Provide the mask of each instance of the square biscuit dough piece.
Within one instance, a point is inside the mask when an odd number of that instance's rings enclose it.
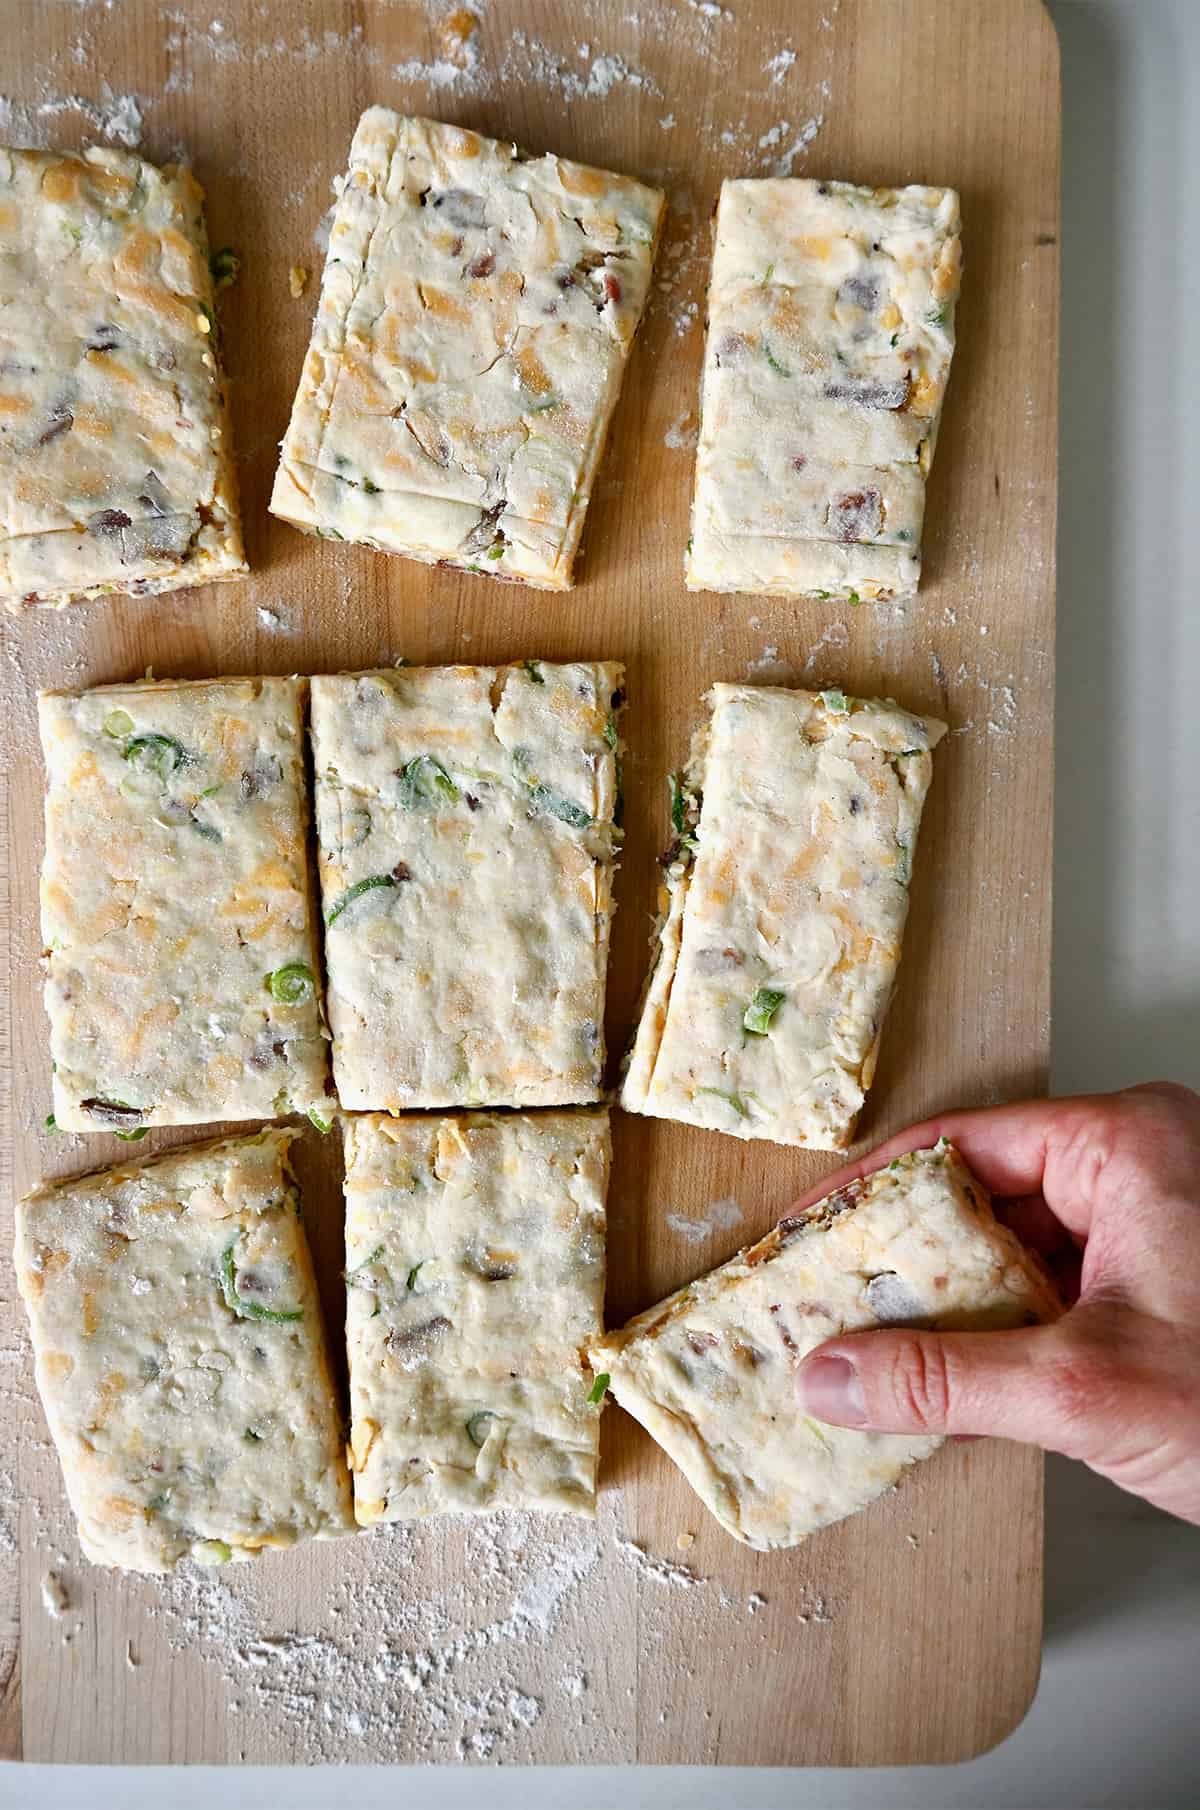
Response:
[[[801,1413],[793,1380],[802,1357],[828,1338],[881,1325],[914,1324],[948,1330],[1006,1328],[1054,1318],[1062,1305],[1036,1259],[992,1215],[989,1197],[952,1147],[944,1143],[903,1158],[782,1223],[762,1241],[591,1346],[591,1362],[620,1404],[643,1424],[684,1473],[707,1507],[734,1537],[759,1550],[785,1547],[866,1506],[942,1443],[939,1437],[868,1433],[819,1423]]]
[[[57,606],[111,592],[146,594],[234,578],[245,573],[231,439],[217,351],[202,192],[186,166],[156,167],[129,153],[93,147],[80,156],[0,148],[0,342],[4,351],[0,404],[0,598],[12,612],[33,604]]]
[[[46,847],[41,894],[55,1117],[64,1130],[135,1132],[144,1126],[264,1118],[300,1111],[327,1129],[333,1110],[318,990],[319,962],[314,943],[315,902],[307,863],[303,731],[304,681],[279,677],[133,684],[38,698],[47,772]]]
[[[900,956],[918,828],[932,769],[931,753],[946,725],[912,715],[890,702],[857,700],[846,695],[720,684],[713,687],[711,721],[697,736],[685,782],[675,796],[677,839],[666,868],[656,958],[648,982],[620,1096],[624,1108],[742,1136],[829,1150],[847,1149],[873,1075],[880,1035]]]
[[[18,1203],[14,1262],[30,1322],[37,1380],[86,1557],[94,1562],[141,1572],[167,1572],[185,1557],[213,1563],[354,1530],[340,1421],[312,1267],[286,1153],[295,1131],[271,1128],[253,1137],[193,1146],[142,1162],[45,1184]]]
[[[312,679],[312,713],[319,853],[335,1081],[344,1108],[392,1110],[462,1106],[535,1106],[594,1102],[601,1094],[604,1060],[603,1018],[616,832],[617,728],[623,669],[617,662],[554,664],[531,661],[514,666],[413,668]]]
[[[725,181],[717,210],[687,583],[693,589],[803,594],[857,601],[911,596],[917,589],[925,492],[952,355],[961,262],[959,200],[955,191],[940,188],[866,189],[843,183],[790,178]]]
[[[605,1197],[610,1157],[608,1114],[602,1111],[493,1116],[348,1117],[345,1122],[347,1313],[355,1513],[360,1524],[416,1519],[440,1512],[515,1508],[592,1513],[594,1508],[599,1418],[583,1353],[601,1333],[605,1271]]]
[[[664,196],[637,181],[547,155],[536,159],[469,131],[372,107],[359,121],[334,215],[320,301],[274,487],[270,509],[299,528],[438,563],[556,590],[568,589],[588,501],[634,333],[647,297]]]

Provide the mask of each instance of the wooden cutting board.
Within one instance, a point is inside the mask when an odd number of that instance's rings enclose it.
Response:
[[[716,678],[843,686],[948,718],[917,863],[904,968],[863,1130],[865,1147],[931,1109],[1024,1096],[1047,1079],[1060,113],[1056,37],[1037,0],[634,0],[489,0],[473,39],[442,35],[449,6],[253,0],[58,6],[3,0],[5,140],[69,145],[124,134],[157,160],[188,155],[207,190],[211,240],[244,260],[221,309],[252,578],[239,586],[31,615],[3,626],[2,771],[8,832],[9,1112],[6,1191],[127,1154],[110,1140],[45,1136],[49,1089],[36,916],[42,785],[34,690],[162,675],[310,672],[385,663],[619,656],[629,665],[627,826],[610,981],[609,1044],[623,1048],[645,964],[657,851],[668,840],[664,774],[683,758],[703,690]],[[560,1523],[444,1525],[277,1556],[204,1582],[129,1581],[81,1563],[38,1408],[7,1262],[0,1277],[6,1451],[0,1454],[1,1752],[52,1761],[445,1760],[870,1764],[957,1760],[999,1741],[1027,1709],[1039,1674],[1042,1462],[1032,1450],[993,1443],[947,1449],[881,1504],[791,1553],[757,1557],[726,1538],[642,1432],[613,1409],[604,1420],[604,1496],[598,1529]],[[380,101],[661,182],[672,196],[655,297],[635,350],[588,522],[579,587],[561,600],[300,536],[265,513],[273,466],[307,338],[323,256],[313,240],[359,113]],[[909,610],[687,595],[682,584],[711,209],[722,176],[775,172],[954,184],[962,191],[966,269],[956,359],[930,498],[925,584]],[[619,1320],[763,1232],[827,1160],[616,1114],[609,1319]],[[309,1137],[300,1163],[332,1324],[341,1314],[338,1150]],[[289,295],[291,265],[313,272],[303,298]]]

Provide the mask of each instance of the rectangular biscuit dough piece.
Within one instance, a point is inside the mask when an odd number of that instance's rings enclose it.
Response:
[[[880,1034],[900,955],[913,857],[935,747],[946,727],[887,702],[852,699],[842,695],[719,683],[712,688],[712,720],[695,741],[686,782],[675,794],[677,840],[667,866],[658,946],[620,1096],[626,1110],[670,1118],[738,1136],[831,1150],[847,1149],[873,1073]]]
[[[156,167],[129,153],[94,147],[77,157],[48,151],[0,149],[0,348],[4,373],[0,403],[0,599],[11,612],[35,603],[56,606],[108,593],[146,594],[234,578],[245,572],[229,426],[216,349],[213,293],[200,189],[186,166]]]
[[[531,661],[507,667],[410,668],[312,679],[312,711],[319,851],[335,1079],[343,1107],[369,1109],[589,1103],[600,1098],[604,1059],[603,1020],[615,837],[617,730],[623,668],[613,661],[559,665]]]
[[[303,530],[557,591],[571,587],[574,557],[629,350],[648,292],[664,195],[631,179],[547,155],[536,159],[470,131],[371,107],[358,123],[334,215],[320,301],[271,499],[271,511]]]
[[[332,1116],[306,845],[302,679],[248,678],[134,684],[39,696],[39,715],[47,768],[46,847],[41,893],[55,1116],[62,1129],[128,1132],[148,1126],[307,1113],[325,1129]]]
[[[621,1405],[644,1425],[684,1473],[707,1507],[734,1537],[760,1550],[786,1546],[866,1506],[942,1443],[939,1437],[866,1433],[819,1423],[801,1413],[793,1380],[802,1357],[828,1338],[885,1324],[918,1324],[946,1330],[1007,1328],[1055,1317],[1061,1304],[1037,1262],[992,1215],[989,1198],[951,1146],[944,1144],[905,1157],[778,1225],[765,1239],[591,1346],[591,1363]]]
[[[347,1316],[355,1511],[359,1523],[416,1519],[444,1511],[480,1511],[504,1507],[591,1513],[594,1508],[599,1419],[583,1354],[601,1333],[605,1271],[605,1199],[610,1157],[608,1114],[602,1111],[493,1116],[364,1116],[345,1119]]]
[[[952,354],[961,262],[959,200],[954,190],[937,188],[870,189],[804,178],[730,180],[723,183],[716,218],[687,582],[690,589],[804,594],[857,601],[912,596],[918,585],[925,482],[931,465]]]
[[[30,1322],[37,1380],[85,1554],[91,1561],[139,1572],[164,1572],[188,1556],[210,1564],[354,1530],[339,1413],[297,1190],[287,1167],[293,1130],[269,1128],[256,1136],[198,1145],[94,1174],[46,1183],[17,1204],[15,1265]]]

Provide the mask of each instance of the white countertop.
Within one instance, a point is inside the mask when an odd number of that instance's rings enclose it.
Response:
[[[1200,368],[1200,0],[1051,0],[1063,50],[1064,188],[1053,1079],[1057,1091],[1108,1087],[1164,1075],[1200,1086],[1200,597],[1189,540],[1200,512]],[[214,1770],[119,1769],[0,1768],[0,1801],[10,1810],[141,1810],[257,1807],[266,1796],[297,1810],[352,1796],[357,1810],[412,1801],[425,1810],[509,1810],[607,1807],[700,1810],[825,1806],[1194,1806],[1200,1769],[1200,1531],[1174,1523],[1065,1461],[1050,1461],[1047,1480],[1046,1627],[1042,1685],[1026,1723],[996,1751],[963,1767],[872,1772],[589,1769],[426,1772],[347,1767],[336,1773]]]

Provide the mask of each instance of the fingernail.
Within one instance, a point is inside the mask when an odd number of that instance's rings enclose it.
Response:
[[[803,1407],[817,1419],[844,1426],[861,1427],[867,1422],[866,1403],[858,1373],[853,1363],[843,1355],[814,1356],[801,1365],[796,1378],[796,1386]]]

